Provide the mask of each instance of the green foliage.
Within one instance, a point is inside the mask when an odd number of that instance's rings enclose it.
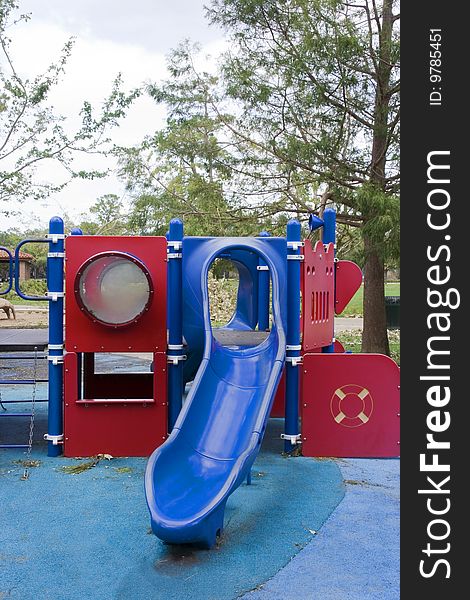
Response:
[[[105,194],[99,198],[95,204],[90,207],[90,215],[83,217],[79,225],[85,235],[125,235],[128,229],[127,216],[125,212],[122,200],[116,194]]]
[[[166,65],[171,77],[160,85],[148,84],[147,93],[159,104],[164,104],[167,110],[167,122],[163,129],[147,136],[139,147],[120,150],[121,175],[126,178],[127,186],[133,197],[133,207],[129,221],[132,231],[143,234],[164,234],[169,220],[175,216],[184,217],[186,233],[194,235],[203,234],[224,235],[236,234],[237,229],[230,216],[231,204],[224,194],[224,184],[230,180],[232,175],[229,165],[230,157],[219,137],[223,126],[222,119],[213,110],[212,99],[218,80],[208,73],[198,74],[193,68],[191,52],[198,49],[186,42],[171,52]]]
[[[328,0],[294,0],[288,3],[232,0],[213,1],[207,13],[210,19],[227,30],[232,42],[218,76],[196,70],[194,56],[199,48],[186,42],[177,47],[168,58],[169,79],[160,84],[148,84],[147,93],[167,110],[166,126],[148,137],[137,147],[119,150],[121,172],[134,199],[128,226],[136,233],[164,234],[170,217],[184,217],[187,234],[238,235],[255,234],[264,228],[276,234],[282,232],[288,219],[293,216],[305,222],[310,212],[323,210],[326,204],[334,204],[345,227],[363,228],[362,234],[354,234],[354,253],[363,256],[361,235],[370,237],[386,261],[395,261],[398,253],[399,218],[398,121],[398,38],[393,31],[390,55],[393,60],[386,74],[389,88],[378,103],[377,81],[382,72],[377,22],[382,18],[374,3],[354,7],[344,2]],[[371,158],[378,138],[384,138],[384,160]],[[385,112],[385,123],[379,118]]]
[[[354,330],[349,330],[338,332],[338,339],[343,345],[346,351],[350,351],[354,353],[361,353],[362,332],[359,328]],[[390,357],[400,366],[400,330],[387,330],[390,346]]]
[[[314,209],[321,215],[327,203],[337,207],[338,222],[361,229],[360,236],[355,236],[362,253],[366,285],[365,320],[363,343],[364,351],[389,353],[381,290],[385,262],[396,260],[398,253],[399,209],[398,196],[400,179],[399,166],[399,14],[393,12],[398,0],[365,0],[359,4],[338,0],[292,0],[288,2],[273,0],[214,0],[207,12],[212,22],[227,29],[231,43],[223,64],[223,79],[227,95],[239,107],[235,118],[225,124],[232,134],[239,155],[248,157],[246,176],[252,179],[264,175],[262,193],[257,194],[261,206],[274,197],[274,204],[283,204],[283,211],[305,216]]]
[[[25,281],[21,282],[21,288],[24,293],[28,295],[35,295],[42,296],[46,294],[47,290],[47,285],[45,279],[30,279]]]
[[[30,279],[21,282],[21,290],[24,294],[32,296],[45,296],[47,289],[46,279]],[[12,291],[7,294],[0,297],[5,298],[14,304],[23,304],[22,299],[14,292]],[[46,298],[44,302],[47,302]]]
[[[378,30],[384,23],[385,5],[393,0],[385,0],[381,8],[368,0],[360,5],[334,0],[293,0],[287,3],[274,1],[214,0],[207,12],[211,21],[225,28],[231,37],[231,46],[223,65],[223,77],[227,94],[242,107],[235,120],[228,124],[238,144],[239,151],[250,158],[250,170],[255,174],[254,164],[261,165],[272,175],[265,180],[264,199],[273,191],[284,204],[284,210],[296,211],[304,220],[312,209],[321,209],[325,200],[338,208],[340,222],[358,227],[367,223],[363,234],[372,236],[385,256],[397,255],[399,170],[398,157],[399,126],[398,33],[393,26],[397,19],[393,17],[389,48],[390,62],[383,60],[384,44]]]
[[[170,218],[183,217],[185,222],[185,230],[188,235],[257,235],[261,229],[275,225],[275,219],[266,220],[266,214],[251,211],[246,198],[242,198],[237,173],[240,162],[246,159],[233,153],[227,126],[233,118],[228,112],[221,109],[218,78],[208,73],[200,73],[194,68],[193,53],[198,52],[198,47],[186,41],[170,53],[167,66],[171,77],[160,84],[149,84],[146,91],[156,102],[165,106],[168,118],[164,128],[146,137],[142,144],[134,148],[120,149],[121,176],[125,178],[134,203],[129,218],[129,227],[133,232],[141,234],[165,234]]]
[[[119,76],[114,80],[109,97],[105,99],[99,111],[94,110],[90,104],[85,101],[81,113],[81,125],[71,134],[66,133],[64,117],[57,114],[47,101],[52,89],[59,85],[73,46],[73,40],[68,40],[56,60],[43,72],[30,79],[26,79],[16,70],[10,50],[10,36],[15,24],[29,19],[29,15],[19,15],[17,0],[0,0],[0,203],[8,201],[39,200],[64,188],[71,179],[78,178],[91,179],[104,176],[107,172],[94,170],[76,170],[74,158],[81,153],[108,152],[112,146],[108,131],[117,125],[129,106],[140,93],[138,89],[127,93],[122,90],[122,82]],[[62,179],[56,183],[39,181],[36,176],[36,167],[43,161],[54,162],[61,167]]]
[[[338,239],[338,251],[341,257],[353,260],[362,266],[365,261],[364,248],[362,242],[363,236],[367,236],[373,242],[377,252],[387,267],[393,267],[397,265],[400,257],[400,198],[395,194],[384,192],[376,183],[367,182],[352,192],[346,192],[344,197],[348,203],[355,206],[355,212],[368,218],[361,218],[362,224],[360,228],[349,228],[347,217],[344,225],[339,224]]]

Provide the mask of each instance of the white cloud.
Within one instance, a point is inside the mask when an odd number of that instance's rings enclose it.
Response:
[[[165,53],[182,39],[187,37],[205,44],[223,37],[221,30],[214,26],[210,26],[205,18],[204,5],[210,3],[206,0],[135,0],[125,2],[113,0],[21,0],[21,12],[31,13],[33,21],[54,24],[80,37],[84,35],[95,39],[108,40],[118,43],[139,45],[151,52]]]

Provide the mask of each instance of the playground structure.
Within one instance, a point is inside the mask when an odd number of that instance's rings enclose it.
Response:
[[[335,259],[335,211],[326,209],[322,219],[311,216],[310,229],[322,229],[322,239],[312,246],[309,240],[302,241],[300,223],[289,221],[286,237],[220,238],[185,237],[181,220],[172,220],[167,237],[84,236],[78,229],[65,237],[61,218],[51,218],[49,236],[42,240],[23,240],[10,258],[10,284],[22,298],[35,300],[21,292],[18,274],[19,252],[26,243],[41,241],[49,244],[47,276],[49,308],[48,456],[87,456],[101,453],[116,456],[150,456],[145,477],[145,489],[154,533],[164,540],[175,543],[194,542],[210,547],[223,527],[224,507],[229,496],[250,474],[269,416],[283,417],[285,451],[300,449],[304,456],[390,457],[399,455],[399,369],[388,356],[346,353],[334,335],[334,314],[340,314],[361,284],[362,274],[354,263]],[[211,264],[218,258],[230,259],[240,273],[236,309],[228,324],[218,329],[211,326],[207,278]],[[153,370],[146,373],[97,373],[95,367],[96,353],[144,353],[153,354]],[[190,388],[183,403],[185,386]]]

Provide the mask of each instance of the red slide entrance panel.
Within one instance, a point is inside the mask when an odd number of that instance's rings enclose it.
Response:
[[[322,242],[318,241],[313,250],[310,241],[306,239],[304,249],[304,257],[302,273],[302,300],[303,304],[302,315],[302,348],[304,352],[330,345],[333,338],[334,316],[334,248],[332,243],[325,248]]]
[[[304,456],[356,457],[395,457],[400,455],[399,438],[399,369],[395,362],[387,356],[376,354],[318,354],[304,354],[302,397],[302,452]]]
[[[336,263],[335,275],[336,279],[335,292],[335,314],[341,314],[362,284],[362,272],[358,265],[351,261],[341,260]]]

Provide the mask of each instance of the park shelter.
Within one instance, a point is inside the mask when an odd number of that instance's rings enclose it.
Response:
[[[19,256],[19,275],[20,281],[30,279],[31,275],[32,263],[34,258],[31,254],[24,252],[20,251]],[[8,254],[4,250],[0,250],[0,279],[4,280],[8,279],[9,262],[9,258]]]

